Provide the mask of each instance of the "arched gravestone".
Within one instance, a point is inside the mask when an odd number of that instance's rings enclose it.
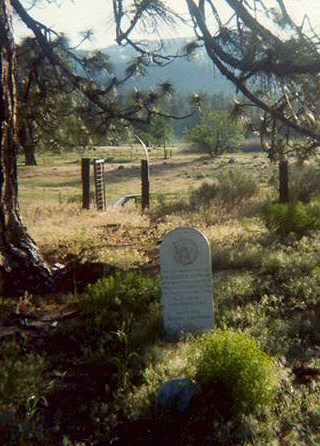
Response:
[[[202,332],[212,329],[214,324],[213,313],[213,291],[211,257],[210,247],[208,241],[202,233],[192,228],[178,228],[168,233],[162,242],[160,249],[160,265],[163,325],[166,334],[175,335],[181,332]]]

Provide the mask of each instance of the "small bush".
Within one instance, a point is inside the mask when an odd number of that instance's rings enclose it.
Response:
[[[190,348],[189,357],[189,367],[196,380],[202,387],[205,394],[210,395],[210,389],[224,389],[224,394],[228,397],[232,416],[252,413],[263,407],[267,407],[272,402],[277,385],[278,377],[270,357],[259,349],[254,340],[248,339],[242,334],[237,332],[217,330],[214,334],[209,333],[194,341]]]
[[[218,177],[219,187],[219,199],[226,203],[234,204],[238,204],[241,202],[246,201],[253,197],[258,191],[258,186],[257,182],[254,177],[247,173],[237,169],[224,172]]]
[[[315,198],[320,196],[320,171],[319,167],[312,165],[289,164],[289,199],[291,203],[299,202],[308,203]],[[270,180],[270,185],[278,191],[278,175],[274,174]]]
[[[217,200],[228,206],[234,206],[250,199],[258,192],[258,185],[255,179],[250,175],[238,169],[234,169],[223,172],[216,178],[217,182],[210,184],[206,182],[201,185],[199,189],[195,190],[190,197],[190,205],[193,207],[198,207],[202,205],[207,204],[211,201]]]
[[[320,168],[313,166],[302,166],[294,166],[290,169],[289,182],[289,191],[290,201],[295,202],[300,201],[306,203],[310,202],[313,196],[320,195]]]
[[[157,281],[134,273],[121,274],[117,274],[103,279],[95,284],[88,287],[86,295],[80,298],[80,303],[83,310],[91,320],[91,326],[98,331],[109,329],[111,332],[120,329],[124,325],[130,325],[133,319],[139,317],[148,311],[149,305],[153,302],[159,301],[160,297],[160,289]]]
[[[283,237],[291,233],[297,234],[298,236],[302,236],[309,231],[320,229],[320,201],[304,204],[299,202],[286,204],[276,203],[268,203],[262,208],[261,215],[263,221],[269,230],[278,234]]]
[[[113,376],[113,383],[118,382],[118,386],[122,388],[128,388],[130,382],[137,380],[141,372],[143,358],[140,354],[148,343],[153,342],[160,332],[160,314],[159,307],[160,293],[158,281],[131,272],[126,274],[118,274],[101,280],[88,288],[87,293],[80,297],[80,305],[87,320],[86,344],[84,351],[86,359],[90,362],[95,362],[107,364],[111,364],[115,369]]]
[[[189,199],[190,203],[190,207],[197,208],[202,205],[210,203],[212,201],[217,198],[218,192],[218,185],[215,183],[211,183],[205,182],[201,184],[201,185],[198,189],[192,192]]]

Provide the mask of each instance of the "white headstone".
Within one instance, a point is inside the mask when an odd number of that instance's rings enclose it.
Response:
[[[162,301],[162,312],[165,334],[173,335],[183,332],[202,332],[213,329],[214,322],[213,315],[213,291],[211,257],[210,247],[208,241],[202,233],[192,228],[178,228],[168,233],[162,242],[160,250],[160,266]]]

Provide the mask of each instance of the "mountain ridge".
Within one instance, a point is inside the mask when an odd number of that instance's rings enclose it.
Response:
[[[213,65],[203,48],[198,49],[195,57],[190,60],[183,57],[178,57],[168,64],[164,66],[159,66],[155,65],[147,67],[146,76],[133,77],[127,81],[123,89],[126,91],[132,89],[148,90],[154,88],[163,80],[170,81],[178,94],[184,95],[188,95],[199,92],[210,94],[222,94],[225,96],[230,96],[235,94],[235,88],[232,83],[225,78]],[[113,45],[100,50],[108,56],[113,67],[115,74],[121,78],[125,72],[128,65],[134,58],[137,54],[134,49],[128,46],[122,47],[117,45]],[[171,54],[180,54],[183,48],[190,40],[185,38],[178,38],[174,39],[168,39],[163,42],[164,51],[169,50]],[[150,45],[154,44],[150,41]]]
[[[151,66],[147,68],[147,72],[145,76],[136,78],[131,78],[126,84],[126,89],[134,88],[143,90],[153,88],[163,80],[167,80],[171,82],[176,92],[180,94],[191,94],[197,92],[202,92],[210,94],[221,94],[228,96],[235,94],[235,89],[232,83],[225,78],[214,66],[204,50],[200,48],[197,50],[195,58],[190,60],[180,57],[175,59],[170,63],[165,66]],[[127,65],[136,55],[135,51],[129,47],[120,47],[116,45],[101,50],[109,56],[117,74],[125,72]],[[168,39],[163,42],[164,51],[171,50],[172,55],[181,53],[183,48],[190,40],[185,38],[177,38],[175,39]]]

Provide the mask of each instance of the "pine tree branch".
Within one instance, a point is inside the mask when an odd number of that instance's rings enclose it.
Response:
[[[74,74],[54,51],[51,43],[48,41],[47,36],[48,29],[43,25],[33,19],[25,10],[19,0],[11,0],[11,3],[16,12],[28,28],[33,32],[38,44],[53,67],[58,67],[61,71],[61,72],[73,87],[81,92],[88,100],[94,104],[105,113],[106,119],[116,119],[114,118],[124,119],[129,122],[133,122],[138,121],[143,122],[143,120],[137,116],[139,109],[138,107],[134,106],[116,110],[113,103],[110,105],[102,99],[107,99],[107,96],[115,84],[114,80],[106,89],[99,89],[95,88],[92,82]],[[116,81],[117,86],[118,85],[126,80],[131,76],[127,76],[123,81]]]

